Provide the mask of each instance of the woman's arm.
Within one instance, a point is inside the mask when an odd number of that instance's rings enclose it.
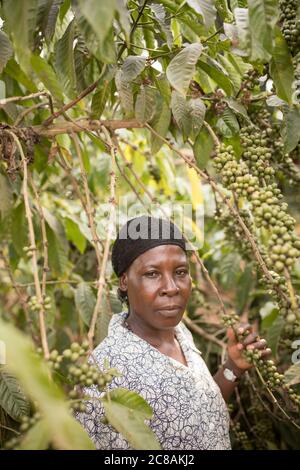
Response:
[[[228,360],[222,365],[218,371],[213,377],[220,389],[223,397],[226,403],[228,401],[238,382],[239,381],[232,382],[224,377],[224,369],[227,368],[233,372],[238,379],[243,375],[244,371],[240,369],[232,362],[229,357]]]

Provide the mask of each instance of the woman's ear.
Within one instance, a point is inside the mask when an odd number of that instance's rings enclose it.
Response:
[[[128,284],[127,273],[125,273],[127,272],[123,273],[119,279],[119,286],[121,290],[126,292],[128,287]]]

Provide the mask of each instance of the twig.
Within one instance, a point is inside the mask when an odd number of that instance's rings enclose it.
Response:
[[[17,118],[14,123],[14,126],[18,126],[23,119],[30,113],[33,111],[42,107],[48,106],[48,105],[47,101],[46,103],[41,102],[43,103],[38,103],[33,106],[29,108],[26,108]]]
[[[207,129],[211,136],[214,142],[215,146],[221,145],[220,144],[220,142],[218,138],[213,130],[209,124],[205,121],[204,120],[203,124]]]
[[[116,164],[122,176],[128,184],[136,196],[139,201],[140,201],[142,205],[145,205],[140,195],[134,186],[126,175],[125,173],[120,166],[118,162],[118,160],[116,157]]]
[[[0,100],[0,106],[3,106],[9,103],[17,101],[25,101],[38,97],[43,96],[47,96],[49,95],[47,91],[46,93],[45,91],[43,92],[39,92],[24,96],[19,96],[11,97],[3,99]]]
[[[151,195],[151,194],[147,188],[142,182],[138,176],[135,171],[132,167],[132,163],[127,160],[121,147],[118,142],[114,137],[113,140],[115,145],[116,145],[119,152],[119,153],[126,164],[126,165],[130,170],[135,178],[137,180],[144,191],[148,196],[150,200],[152,200],[155,204],[157,201],[157,199]]]
[[[273,401],[273,402],[279,409],[288,420],[289,421],[298,429],[300,430],[300,426],[290,417],[282,407],[276,398],[273,393],[264,380],[262,376],[260,371],[259,371],[258,367],[255,367],[255,369],[261,381],[265,387]]]
[[[105,244],[100,273],[99,275],[97,296],[96,303],[93,313],[88,334],[89,345],[91,351],[93,348],[93,341],[95,333],[95,329],[99,310],[101,305],[102,297],[103,292],[105,284],[105,274],[108,257],[109,253],[110,243],[111,238],[112,238],[114,222],[116,201],[115,196],[116,183],[115,162],[116,148],[113,143],[111,139],[110,135],[107,129],[103,128],[103,132],[106,137],[106,142],[109,147],[111,152],[112,164],[112,170],[110,174],[111,178],[110,183],[110,197],[109,202],[111,203],[111,207],[109,219],[108,226],[107,236]]]
[[[84,90],[73,100],[62,107],[61,109],[54,113],[48,118],[44,121],[43,126],[48,126],[58,117],[69,109],[73,107],[74,106],[86,96],[94,90],[97,86],[101,77],[100,78],[90,85]]]
[[[148,0],[144,0],[144,2],[140,8],[139,11],[138,15],[135,21],[132,26],[129,36],[129,42],[131,42],[133,34],[141,17],[146,6]],[[123,53],[127,46],[126,43],[121,46],[121,47],[117,57],[117,61],[119,61],[122,56]]]
[[[72,139],[74,143],[76,151],[77,156],[79,161],[82,178],[83,182],[85,197],[85,203],[84,207],[88,218],[88,224],[90,228],[91,232],[97,259],[97,262],[98,276],[100,272],[101,260],[102,256],[101,255],[101,251],[102,247],[98,236],[94,219],[95,211],[92,206],[91,198],[88,183],[86,171],[84,166],[80,147],[77,135],[72,134]]]
[[[75,122],[71,122],[63,121],[63,122],[46,127],[43,125],[32,126],[32,129],[38,136],[50,138],[62,134],[70,134],[75,133],[82,132],[83,128],[87,131],[100,130],[104,126],[111,130],[121,129],[142,128],[146,125],[135,119],[121,120],[99,120],[85,119],[81,119]],[[64,112],[63,110],[61,114]]]
[[[226,349],[226,344],[222,341],[215,337],[215,336],[208,333],[200,327],[193,322],[190,318],[183,316],[182,320],[189,328],[191,330],[203,337],[209,341],[213,342],[219,346],[223,349]]]
[[[16,143],[19,150],[23,165],[23,190],[26,216],[28,224],[29,232],[30,248],[32,260],[32,266],[36,293],[38,301],[40,306],[39,311],[39,323],[42,347],[45,358],[48,359],[49,355],[49,349],[47,339],[46,327],[45,322],[45,307],[40,284],[39,278],[37,258],[37,250],[34,231],[32,214],[30,206],[28,188],[28,174],[27,161],[25,156],[23,150],[22,146],[17,136],[11,131],[7,131],[12,137]]]
[[[284,272],[287,283],[287,285],[291,301],[291,305],[292,309],[296,309],[298,305],[297,304],[296,296],[294,290],[291,280],[290,274],[288,270],[285,268]]]
[[[40,220],[42,237],[43,249],[43,257],[44,261],[43,265],[42,282],[42,295],[43,301],[45,301],[46,295],[46,286],[47,272],[49,272],[48,257],[48,243],[46,229],[46,225],[45,218],[42,206],[40,200],[39,193],[31,176],[29,176],[29,179],[36,198],[36,206],[39,214]]]

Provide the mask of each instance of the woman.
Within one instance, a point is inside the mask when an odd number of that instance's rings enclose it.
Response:
[[[250,325],[241,325],[239,332],[249,331],[242,344],[237,341],[233,330],[228,330],[228,358],[216,374],[212,377],[193,341],[192,335],[181,321],[191,292],[191,280],[187,255],[187,247],[183,235],[172,222],[147,216],[141,216],[127,222],[121,230],[113,246],[112,257],[113,268],[119,278],[119,295],[127,302],[128,310],[113,316],[109,326],[108,336],[94,351],[93,355],[101,369],[107,357],[111,366],[118,369],[123,376],[114,378],[109,388],[124,387],[137,392],[147,400],[153,410],[153,417],[149,424],[164,450],[230,449],[229,428],[229,418],[226,403],[235,387],[238,379],[251,366],[242,355],[245,348],[256,348],[261,350],[261,356],[266,358],[270,353],[265,341],[253,333]],[[128,442],[110,426],[104,425],[101,421],[103,410],[97,400],[90,400],[86,413],[81,413],[78,417],[99,449],[130,449]],[[99,396],[99,392],[89,389],[88,394]]]

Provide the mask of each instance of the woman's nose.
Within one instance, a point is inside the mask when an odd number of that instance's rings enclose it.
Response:
[[[163,278],[163,284],[161,288],[161,295],[167,294],[168,295],[173,295],[179,292],[179,288],[176,283],[172,276],[168,276]]]

